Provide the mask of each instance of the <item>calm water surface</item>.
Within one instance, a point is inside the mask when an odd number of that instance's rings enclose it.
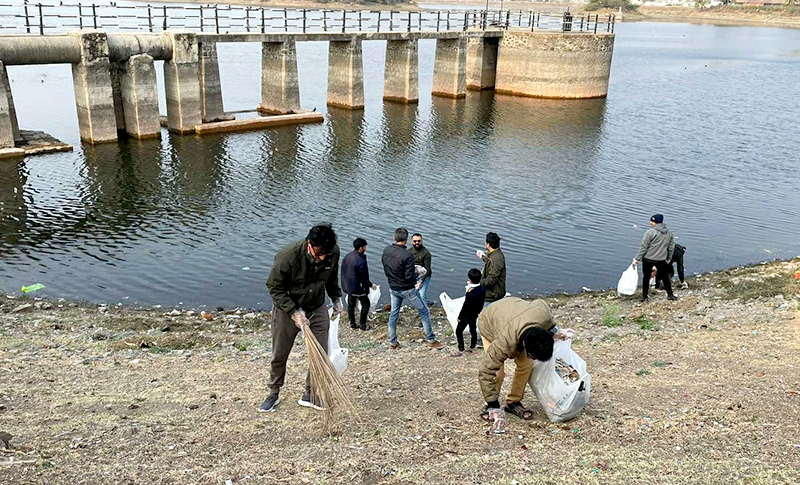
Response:
[[[366,110],[354,113],[326,108],[327,43],[298,43],[302,106],[326,113],[326,123],[238,134],[182,137],[163,132],[161,141],[131,141],[93,147],[79,142],[69,65],[9,67],[21,128],[43,130],[77,146],[73,153],[42,156],[0,165],[0,289],[17,293],[22,284],[45,283],[44,295],[143,305],[270,307],[265,281],[277,250],[288,241],[303,237],[315,221],[332,221],[345,252],[356,235],[368,239],[372,280],[386,286],[379,255],[398,225],[423,233],[434,257],[431,294],[461,294],[467,269],[481,265],[474,255],[488,230],[500,233],[508,264],[508,290],[514,293],[547,293],[613,286],[636,251],[650,215],[659,211],[687,249],[687,271],[696,272],[800,254],[797,214],[800,210],[800,141],[797,120],[800,115],[800,30],[659,23],[625,23],[618,25],[609,96],[606,100],[564,101],[525,99],[470,92],[464,101],[430,98],[435,42],[420,41],[420,104],[409,106],[382,103],[384,42],[364,42]],[[260,45],[219,45],[225,107],[229,110],[254,108],[260,101]]]

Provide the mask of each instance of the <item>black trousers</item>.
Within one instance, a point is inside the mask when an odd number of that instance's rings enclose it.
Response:
[[[477,330],[475,321],[468,323],[462,321],[458,323],[456,330],[456,335],[458,343],[458,347],[459,351],[463,352],[465,348],[464,341],[463,332],[469,325],[470,337],[471,335],[470,348],[473,349],[477,346]]]
[[[678,251],[675,251],[672,262],[668,266],[668,274],[670,279],[675,275],[675,269],[674,265],[677,265],[677,271],[680,283],[685,283],[684,260],[684,255]],[[656,284],[656,288],[660,288],[660,284],[658,281]]]
[[[643,276],[642,291],[643,298],[647,298],[648,294],[651,275],[653,267],[657,268],[656,282],[660,280],[663,284],[669,297],[673,295],[670,278],[668,275],[670,266],[664,261],[653,261],[643,258],[642,263]]]
[[[354,315],[357,302],[361,302],[360,325],[362,328],[366,327],[367,319],[370,307],[370,302],[367,295],[362,295],[358,296],[354,295],[348,295],[348,306],[347,310],[351,328],[357,328]]]

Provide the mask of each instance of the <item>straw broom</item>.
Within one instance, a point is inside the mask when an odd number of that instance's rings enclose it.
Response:
[[[323,415],[323,432],[328,431],[335,421],[336,414],[340,411],[346,412],[355,410],[343,381],[334,368],[327,354],[313,334],[308,325],[302,325],[302,332],[308,355],[310,380],[312,392],[316,394],[321,400],[324,408]]]

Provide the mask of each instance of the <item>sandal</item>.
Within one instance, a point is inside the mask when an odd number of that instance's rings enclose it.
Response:
[[[487,405],[480,414],[480,416],[483,421],[490,422],[491,420],[489,416],[489,410],[488,405]]]
[[[515,415],[522,419],[527,420],[533,419],[534,415],[533,411],[527,409],[519,402],[515,402],[511,403],[507,403],[504,409],[504,411]]]

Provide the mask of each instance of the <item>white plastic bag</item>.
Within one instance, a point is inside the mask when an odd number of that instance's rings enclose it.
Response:
[[[336,316],[336,318],[331,320],[330,323],[328,339],[328,356],[333,366],[339,375],[343,374],[347,367],[349,350],[345,348],[340,348],[339,344],[338,335],[340,316]],[[332,308],[329,312],[329,317],[332,316]]]
[[[545,362],[536,361],[529,382],[538,399],[549,419],[554,422],[562,422],[574,418],[589,401],[591,388],[591,375],[587,373],[586,362],[571,349],[571,339],[554,341],[553,357]],[[558,374],[555,369],[555,364],[558,357],[573,367],[579,373],[580,379],[568,385]]]
[[[446,292],[442,292],[439,297],[443,308],[445,310],[446,316],[454,332],[457,327],[457,319],[465,301],[465,297],[461,297],[456,299],[451,299]]]
[[[631,264],[623,273],[618,283],[617,290],[618,294],[630,296],[635,294],[638,283],[638,272],[635,267]]]
[[[376,285],[376,287],[370,289],[368,296],[370,303],[370,307],[369,312],[374,313],[378,308],[381,295],[380,285]],[[361,304],[359,300],[355,307],[355,313],[360,315],[361,308]],[[347,306],[349,295],[344,294],[344,304]]]

